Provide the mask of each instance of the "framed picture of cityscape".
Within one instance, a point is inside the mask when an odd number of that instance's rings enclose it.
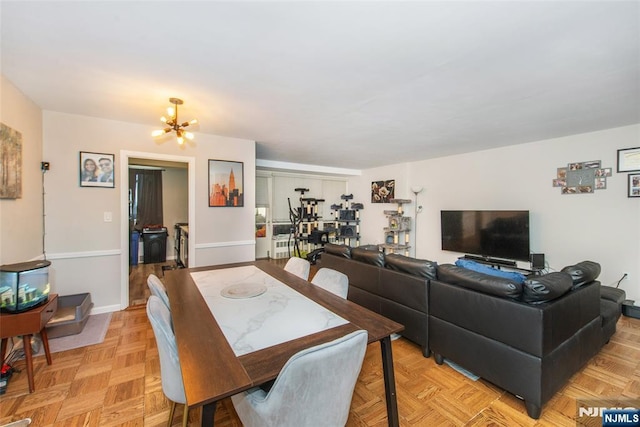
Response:
[[[209,159],[209,172],[208,189],[209,207],[244,207],[243,190],[243,162],[239,162],[220,160],[213,160]]]

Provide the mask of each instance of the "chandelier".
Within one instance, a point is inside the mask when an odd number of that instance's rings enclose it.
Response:
[[[193,140],[194,138],[194,134],[185,130],[184,128],[197,123],[197,118],[187,122],[179,123],[178,118],[178,105],[183,105],[183,100],[176,98],[170,98],[169,101],[176,107],[167,107],[167,113],[169,118],[162,116],[160,120],[168,126],[166,128],[153,131],[151,135],[157,137],[173,131],[175,131],[177,137],[177,141],[181,146],[184,142],[184,139]]]

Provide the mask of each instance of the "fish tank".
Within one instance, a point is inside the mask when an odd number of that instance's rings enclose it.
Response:
[[[50,261],[42,260],[40,261],[33,261],[14,264],[9,264],[0,266],[0,311],[4,312],[15,313],[23,312],[36,307],[48,301],[49,291],[50,293],[49,272]]]

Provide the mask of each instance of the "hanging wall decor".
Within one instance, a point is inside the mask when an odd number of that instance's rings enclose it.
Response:
[[[618,157],[617,162],[617,173],[626,172],[633,172],[640,171],[640,147],[635,147],[633,148],[621,149],[617,150]]]
[[[394,198],[395,191],[395,180],[387,180],[383,181],[373,181],[371,185],[371,203],[390,203],[390,200]]]
[[[558,168],[556,178],[553,179],[553,186],[561,188],[561,194],[579,194],[592,193],[596,190],[606,189],[606,178],[612,176],[612,168],[608,167],[605,168],[601,167],[601,161],[587,161],[585,162],[578,162],[570,163],[565,167]]]
[[[115,163],[114,154],[86,152],[81,151],[79,158],[79,175],[81,187],[92,187],[115,188],[114,180],[115,168]]]
[[[244,207],[243,194],[243,162],[239,162],[218,160],[209,160],[209,207]]]
[[[6,125],[0,122],[0,198],[7,199],[17,199],[22,197],[22,183],[21,179],[22,157],[22,134]]]
[[[640,197],[640,173],[636,173],[632,174],[628,174],[628,197],[633,198]]]

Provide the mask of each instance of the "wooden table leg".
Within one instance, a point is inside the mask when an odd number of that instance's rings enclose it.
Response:
[[[2,362],[3,363],[5,359],[7,346],[8,338],[2,338],[1,342],[0,351],[0,358]]]
[[[29,389],[30,393],[34,392],[35,390],[33,374],[32,355],[31,343],[31,339],[32,335],[28,334],[23,336],[23,348],[25,356],[28,377]]]
[[[216,402],[212,402],[204,405],[202,410],[201,427],[214,427],[214,417],[216,406]]]
[[[392,427],[399,427],[399,417],[397,405],[395,380],[394,375],[392,351],[390,336],[386,336],[380,341],[381,345],[383,369],[383,373],[385,384],[385,390],[387,410],[388,425]]]
[[[52,360],[50,352],[48,340],[48,336],[46,330],[46,328],[43,328],[40,332],[42,342],[44,349],[47,362],[48,366],[52,364]]]

